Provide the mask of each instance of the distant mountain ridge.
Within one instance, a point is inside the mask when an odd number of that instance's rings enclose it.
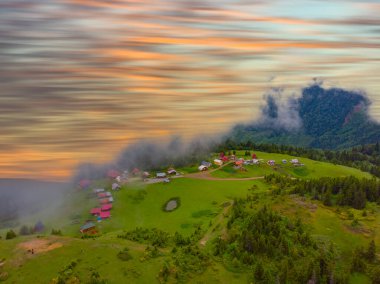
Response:
[[[267,103],[262,110],[262,115],[258,122],[248,125],[238,125],[234,127],[231,133],[231,138],[237,142],[245,142],[249,140],[258,143],[270,143],[327,149],[341,149],[364,144],[377,143],[380,139],[380,124],[370,119],[368,113],[369,101],[364,94],[354,91],[349,91],[338,88],[325,89],[320,85],[316,84],[303,89],[301,97],[297,99],[289,99],[286,104],[279,102],[275,96],[271,95],[267,96]]]

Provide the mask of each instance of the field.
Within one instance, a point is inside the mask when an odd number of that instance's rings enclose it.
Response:
[[[218,170],[211,173],[211,176],[223,178],[238,178],[259,177],[267,174],[276,173],[304,179],[327,177],[338,177],[352,175],[358,177],[370,178],[370,174],[360,171],[360,170],[339,165],[334,165],[330,163],[316,161],[305,158],[299,158],[299,161],[305,165],[305,166],[296,167],[288,162],[295,157],[283,154],[255,152],[258,158],[265,160],[259,165],[247,165],[243,167],[247,170],[245,171],[239,170],[235,170],[232,163]],[[244,157],[244,151],[237,151],[236,154],[237,158],[244,158],[248,159],[251,157]],[[270,166],[265,163],[269,160],[276,160],[276,166]],[[284,159],[288,161],[285,165],[281,161]]]
[[[169,184],[157,183],[148,185],[141,182],[129,183],[119,191],[113,193],[115,200],[111,218],[96,224],[102,235],[94,239],[81,239],[78,228],[84,221],[93,218],[87,213],[97,202],[90,190],[72,193],[70,202],[64,204],[57,210],[60,214],[46,221],[46,232],[40,236],[19,236],[11,240],[4,240],[5,231],[1,230],[0,249],[0,274],[6,272],[8,277],[5,283],[50,283],[60,272],[67,269],[84,283],[91,281],[91,275],[96,272],[109,283],[159,283],[157,275],[171,255],[170,248],[162,248],[158,257],[145,259],[147,245],[118,238],[117,236],[138,227],[159,229],[172,234],[178,232],[185,236],[190,236],[197,227],[201,228],[203,236],[199,242],[199,247],[207,252],[211,249],[210,240],[221,234],[226,226],[229,210],[235,198],[243,198],[253,193],[257,198],[253,205],[258,208],[265,204],[291,218],[299,217],[306,223],[314,238],[334,242],[342,257],[337,261],[338,267],[348,267],[350,254],[355,247],[362,246],[366,247],[371,239],[375,239],[377,246],[380,247],[380,211],[378,205],[369,203],[366,208],[367,216],[363,216],[362,210],[343,208],[326,207],[318,201],[313,201],[293,195],[271,195],[273,187],[262,180],[243,180],[248,177],[260,176],[275,171],[264,164],[257,172],[254,166],[246,172],[236,173],[229,173],[227,168],[222,168],[213,172],[211,177],[226,178],[242,178],[242,180],[211,180],[186,177],[174,179]],[[248,283],[248,271],[233,269],[211,258],[210,264],[203,273],[194,273],[185,281],[191,283]],[[325,176],[341,176],[354,175],[358,177],[369,177],[369,174],[350,168],[324,163],[317,162],[301,158],[301,162],[305,164],[303,175],[291,166],[283,165],[280,170],[295,177],[310,178]],[[180,206],[172,212],[164,212],[163,207],[172,198],[180,199]],[[279,160],[284,159],[290,160],[290,156],[257,152],[258,158]],[[371,283],[364,274],[355,273],[350,279],[350,283]],[[127,246],[131,259],[124,262],[116,256]],[[352,228],[349,213],[353,214],[359,221],[359,228]],[[50,236],[50,228],[61,229],[64,236]],[[98,186],[108,186],[107,181],[98,181]],[[34,255],[27,251],[30,246],[35,248]],[[191,168],[184,172],[192,173]],[[32,216],[25,221],[30,222]]]

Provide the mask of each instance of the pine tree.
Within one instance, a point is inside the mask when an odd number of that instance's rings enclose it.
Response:
[[[367,256],[368,261],[372,262],[373,261],[376,259],[376,246],[374,240],[372,240],[369,244],[368,249],[366,253],[366,258]]]

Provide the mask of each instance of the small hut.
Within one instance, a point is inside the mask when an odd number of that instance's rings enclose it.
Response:
[[[173,168],[169,168],[167,172],[169,175],[176,175],[177,173],[177,171]]]
[[[198,168],[199,171],[207,171],[208,169],[206,166],[202,165],[201,164]]]
[[[108,178],[115,179],[119,176],[120,176],[120,172],[114,169],[110,169],[109,171],[108,169],[107,176]]]
[[[111,216],[110,211],[102,211],[99,216],[103,219],[109,218]]]
[[[92,222],[87,222],[87,223],[80,227],[80,232],[83,234],[95,234],[96,232],[96,227],[94,223]]]
[[[215,159],[214,161],[214,165],[215,164],[219,166],[222,166],[223,165],[223,161],[219,159]]]
[[[90,210],[90,214],[95,216],[100,214],[101,210],[101,208],[93,208]]]
[[[110,211],[112,208],[112,204],[106,204],[101,207],[101,211],[104,211],[102,212],[106,211]],[[101,213],[100,211],[99,214]]]
[[[119,190],[121,188],[119,184],[115,183],[113,183],[112,186],[112,190]]]
[[[166,173],[162,172],[160,172],[156,174],[156,177],[159,178],[165,178],[166,177]]]

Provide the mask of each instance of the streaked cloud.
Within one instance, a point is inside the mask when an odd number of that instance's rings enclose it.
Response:
[[[220,133],[235,123],[256,117],[263,93],[271,86],[285,87],[294,93],[317,76],[341,87],[365,89],[374,102],[372,111],[375,118],[380,118],[380,102],[376,99],[380,89],[378,80],[380,53],[380,7],[377,1],[264,1],[122,0],[103,1],[97,0],[3,0],[0,4],[0,176],[63,179],[76,164],[85,161],[101,162],[108,160],[124,146],[142,138],[161,138],[172,135],[181,135],[189,138],[200,133],[207,134]]]

